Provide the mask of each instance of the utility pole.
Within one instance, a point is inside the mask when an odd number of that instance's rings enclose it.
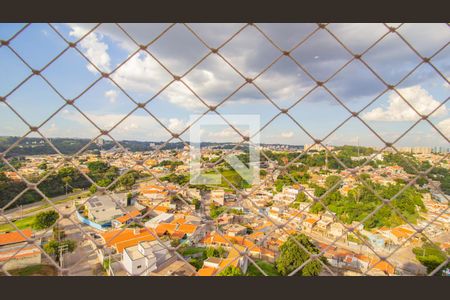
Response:
[[[62,244],[64,245],[59,244],[58,249],[59,247],[59,257],[60,267],[62,270],[63,266],[63,256],[64,252],[66,252],[68,248],[68,245],[66,244]]]

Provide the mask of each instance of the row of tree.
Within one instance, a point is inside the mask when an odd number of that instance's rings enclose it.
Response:
[[[76,189],[83,189],[90,188],[90,192],[96,192],[96,187],[90,181],[73,166],[64,166],[56,172],[52,172],[44,181],[39,184],[38,188],[48,197],[55,197],[73,192]],[[87,163],[89,171],[88,175],[98,186],[107,187],[120,175],[119,169],[103,161],[95,161]],[[4,206],[12,200],[26,188],[26,184],[22,181],[16,181],[7,177],[4,172],[0,172],[0,207]],[[132,187],[140,176],[138,172],[134,171],[130,171],[119,178],[115,184],[110,188],[117,190],[126,190]],[[42,196],[35,191],[30,190],[25,193],[16,201],[12,204],[9,208],[42,200]],[[38,182],[51,171],[42,165],[44,172],[39,175],[34,175],[27,178],[30,182]]]

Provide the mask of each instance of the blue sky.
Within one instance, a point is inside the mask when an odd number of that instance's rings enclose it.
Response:
[[[283,57],[254,81],[260,90],[251,84],[244,84],[245,80],[218,55],[212,53],[182,79],[192,90],[179,82],[173,82],[160,93],[157,93],[174,79],[155,59],[162,63],[173,74],[181,76],[210,51],[181,23],[169,28],[170,24],[121,24],[131,38],[113,24],[102,24],[76,45],[101,71],[110,72],[133,54],[133,56],[111,76],[124,92],[108,79],[102,79],[81,95],[84,90],[100,77],[100,73],[74,49],[69,49],[43,71],[44,77],[55,87],[57,93],[40,77],[34,76],[17,89],[12,90],[30,74],[29,68],[7,47],[0,47],[0,95],[7,96],[8,104],[34,126],[38,126],[59,109],[58,113],[42,125],[41,133],[49,137],[71,137],[94,138],[100,131],[73,107],[65,105],[59,94],[68,99],[76,98],[75,105],[102,129],[109,129],[134,110],[136,110],[110,132],[118,140],[166,141],[171,136],[149,113],[158,118],[163,125],[173,132],[181,132],[189,125],[190,115],[206,112],[207,108],[197,97],[210,105],[216,105],[240,87],[217,111],[223,114],[259,114],[262,127],[280,112],[264,95],[266,95],[281,108],[287,108],[303,97],[290,111],[292,118],[313,136],[333,145],[354,144],[381,146],[381,141],[359,120],[352,118],[330,136],[331,131],[351,116],[323,87],[310,92],[315,82],[288,57]],[[450,131],[450,115],[447,102],[449,94],[450,47],[443,48],[437,55],[433,55],[450,41],[450,28],[444,24],[404,24],[397,30],[423,56],[433,56],[431,62],[441,71],[442,77],[429,65],[423,64],[397,87],[399,92],[419,113],[429,113],[440,105],[430,119],[446,138],[439,134],[427,122],[421,122],[398,142],[399,146],[448,146]],[[315,24],[258,24],[259,28],[283,50],[290,50],[309,34],[314,34],[290,54],[317,80],[324,81],[351,59],[351,55],[325,30],[316,30]],[[254,27],[248,26],[219,50],[220,54],[246,77],[254,78],[280,55],[280,50],[275,47]],[[385,90],[385,85],[359,61],[355,59],[325,85],[352,111],[359,111]],[[384,139],[392,142],[420,118],[395,92],[385,93],[360,113],[363,120]],[[363,55],[363,60],[389,84],[395,84],[419,64],[420,58],[394,33],[388,33],[382,41]],[[47,24],[32,24],[10,42],[10,46],[34,69],[41,69],[68,46],[65,41]],[[361,53],[389,30],[383,24],[331,24],[327,27],[354,53]],[[311,140],[287,115],[281,115],[260,132],[261,143],[310,144]],[[208,46],[217,48],[245,25],[242,24],[188,24]],[[27,133],[27,126],[3,102],[0,106],[0,135],[22,136]],[[58,33],[69,41],[77,41],[95,25],[91,24],[53,24]],[[205,140],[218,141],[236,140],[239,136],[228,127],[212,128],[206,133]],[[24,24],[0,24],[0,39],[9,40]],[[153,57],[142,51],[134,54],[138,47],[132,39],[139,44],[147,44],[168,27],[166,33],[147,48]],[[137,109],[129,97],[140,103],[153,98],[146,106],[147,111]],[[188,140],[188,131],[181,136]]]

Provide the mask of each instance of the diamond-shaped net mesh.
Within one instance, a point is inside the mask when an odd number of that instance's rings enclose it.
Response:
[[[448,147],[448,122],[438,126],[431,117],[446,112],[448,97],[448,49],[450,30],[446,24],[412,36],[407,24],[352,25],[351,30],[343,31],[339,24],[252,24],[155,24],[150,28],[143,24],[94,24],[74,25],[70,34],[62,24],[26,24],[15,29],[2,25],[0,52],[4,76],[15,77],[1,84],[0,101],[3,116],[1,128],[21,130],[23,134],[1,150],[2,172],[1,227],[4,234],[0,235],[0,267],[5,275],[134,275],[177,276],[237,274],[264,275],[435,275],[448,272],[449,254],[448,223],[448,194],[449,174],[448,151],[433,153],[425,148],[410,150],[429,156],[424,161],[398,147],[403,138],[414,135],[419,140],[425,126]],[[277,151],[260,151],[262,162],[269,166],[258,184],[249,186],[224,172],[225,154],[248,147],[258,147],[246,133],[226,118],[237,109],[234,97],[251,98],[249,93],[257,93],[268,108],[261,113],[260,135],[279,123],[286,124],[310,143],[303,148],[276,155]],[[189,129],[205,115],[218,115],[228,126],[228,133],[238,140],[226,151],[217,151],[203,168],[222,177],[220,189],[192,186],[186,176]],[[355,160],[342,156],[331,144],[340,139],[344,131],[351,135],[352,128],[361,130],[380,146],[360,159],[360,146]],[[71,144],[50,137],[65,115],[76,118],[91,130],[90,138]],[[384,118],[407,118],[407,127],[385,128],[365,117],[384,111],[372,108],[387,96],[403,108],[405,115],[389,115]],[[163,129],[150,151],[131,151],[125,134],[136,129],[138,119],[149,126],[143,130]],[[315,128],[305,123],[304,107],[315,96],[328,100],[332,108],[318,116]],[[422,102],[412,101],[422,90],[403,88],[422,81],[433,77],[433,84],[445,87],[439,102],[425,94]],[[127,45],[113,59],[99,56],[94,50],[108,45],[99,42],[99,35],[113,33],[115,44]],[[196,120],[178,127],[169,111],[192,106],[201,112]],[[304,81],[291,92],[273,83],[284,79],[279,74],[290,67]],[[370,89],[373,97],[367,97],[357,105],[346,91],[347,86],[357,89]],[[54,37],[45,51],[35,50],[42,42],[30,33],[33,28]],[[47,152],[21,159],[26,144],[46,147]],[[116,89],[106,95],[112,102],[91,103],[107,83]],[[119,101],[124,114],[109,114],[107,106]],[[259,105],[245,105],[238,108],[259,114]],[[428,34],[439,47],[422,47]],[[27,98],[32,94],[47,100],[45,106]],[[220,83],[206,88],[212,75],[220,79]],[[165,107],[161,95],[172,98],[172,106]],[[276,34],[291,26],[292,36]],[[205,64],[217,66],[214,72],[201,68]],[[393,166],[383,166],[382,159],[396,161]],[[319,155],[326,161],[320,164],[311,158]],[[90,105],[96,106],[99,116],[89,112]],[[346,118],[332,117],[338,109]],[[23,108],[32,104],[35,114]],[[141,74],[133,73],[136,69],[147,70]],[[233,205],[224,205],[230,197]],[[215,28],[225,29],[215,35]]]

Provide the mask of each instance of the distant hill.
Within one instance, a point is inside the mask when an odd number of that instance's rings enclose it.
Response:
[[[92,143],[88,146],[90,140],[78,138],[47,138],[62,154],[69,155],[76,153],[85,147],[85,150],[95,151],[116,149],[120,149],[115,142],[107,140]],[[43,155],[58,154],[43,138],[35,138],[27,137],[20,141],[12,150],[8,152],[6,156]],[[133,152],[137,152],[150,151],[160,147],[165,142],[148,142],[128,140],[118,141],[123,147]],[[4,152],[21,138],[9,136],[7,137],[0,137],[0,152]],[[203,147],[209,147],[217,149],[231,149],[236,146],[236,143],[219,143],[205,142],[200,145]],[[186,145],[180,142],[167,143],[162,149],[164,150],[181,149]],[[262,146],[283,147],[287,147],[293,149],[303,149],[303,146],[295,146],[279,144],[262,144]],[[238,149],[244,148],[241,144]]]

